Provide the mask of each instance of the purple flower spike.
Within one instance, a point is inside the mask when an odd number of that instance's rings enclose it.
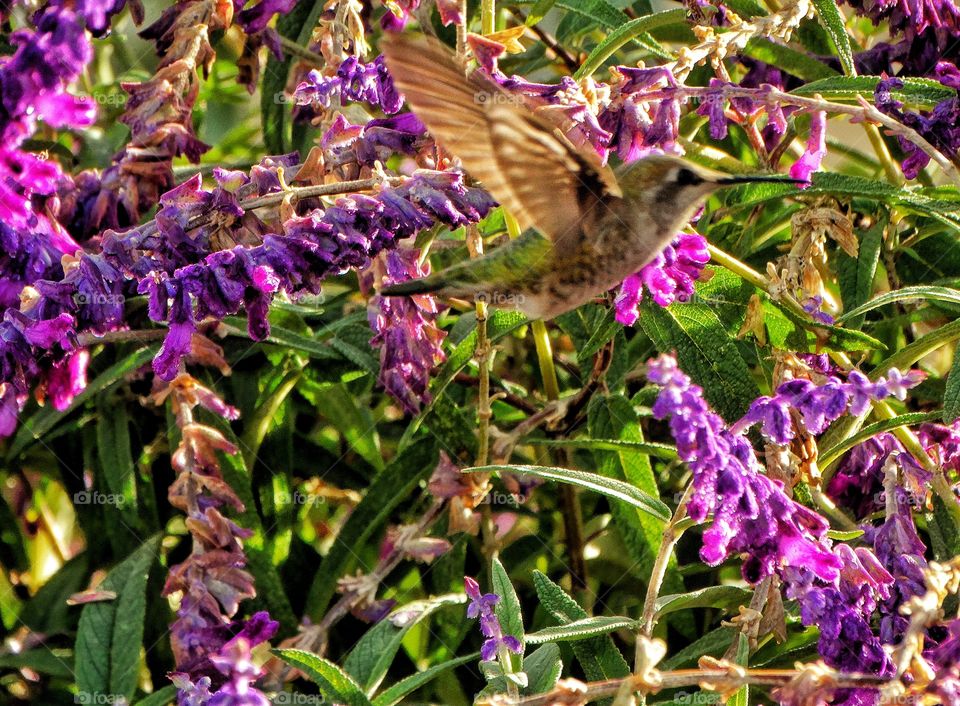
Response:
[[[821,580],[832,581],[838,577],[841,562],[830,550],[826,538],[828,523],[822,517],[788,497],[781,483],[762,475],[754,451],[739,425],[739,431],[727,429],[722,419],[704,402],[702,389],[692,384],[689,377],[679,370],[673,356],[664,355],[648,364],[648,379],[663,388],[652,407],[655,417],[668,420],[680,457],[692,469],[694,491],[688,506],[689,516],[700,523],[713,514],[713,524],[705,533],[700,558],[714,566],[734,554],[746,554],[742,570],[745,580],[754,583],[777,571],[792,567],[810,571]]]
[[[499,620],[494,612],[494,608],[500,600],[500,596],[493,593],[481,594],[479,584],[470,577],[464,577],[465,593],[471,599],[467,609],[467,617],[472,618],[479,618],[481,632],[486,639],[481,648],[481,660],[486,661],[491,661],[496,659],[501,646],[516,654],[522,654],[522,645],[516,637],[503,634]]]
[[[773,397],[763,396],[754,401],[745,415],[733,428],[737,431],[741,431],[755,424],[760,424],[762,433],[774,443],[785,444],[795,437],[790,414],[792,409],[800,414],[806,430],[814,434],[821,434],[828,425],[848,411],[858,416],[866,411],[871,403],[893,395],[903,401],[908,390],[921,382],[925,378],[921,371],[911,371],[906,374],[892,368],[885,377],[874,383],[856,369],[851,371],[846,382],[833,375],[828,375],[826,381],[819,385],[804,379],[790,380],[780,385]]]

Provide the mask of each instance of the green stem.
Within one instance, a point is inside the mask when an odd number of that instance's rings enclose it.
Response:
[[[482,34],[487,35],[495,33],[496,29],[496,0],[482,0],[481,9],[481,28]]]
[[[559,386],[549,338],[547,329],[543,321],[538,319],[532,322],[532,328],[540,370],[543,381],[545,393],[549,401],[555,401],[559,399]]]
[[[687,503],[693,492],[693,485],[691,481],[687,486],[674,514],[664,529],[659,549],[652,568],[645,598],[642,619],[641,634],[647,637],[651,637],[656,623],[656,603],[674,548],[685,530],[690,525],[683,522],[687,518],[686,511]],[[639,660],[639,652],[634,659]]]
[[[286,53],[304,59],[314,62],[318,66],[323,66],[327,64],[326,60],[322,55],[307,48],[286,37],[283,36],[278,33],[281,47]]]
[[[893,183],[902,187],[905,181],[901,171],[889,151],[876,125],[864,122],[863,127],[885,172],[888,179]]]

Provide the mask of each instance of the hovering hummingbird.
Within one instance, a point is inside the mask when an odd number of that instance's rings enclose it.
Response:
[[[728,176],[670,156],[652,154],[614,172],[592,151],[578,150],[560,131],[475,70],[471,75],[448,48],[434,39],[404,35],[385,36],[380,45],[395,84],[438,143],[448,152],[459,157],[467,173],[476,180],[519,222],[523,235],[485,255],[422,278],[385,287],[381,293],[387,296],[406,296],[426,293],[465,298],[480,298],[495,306],[517,309],[532,318],[549,319],[580,306],[613,287],[643,267],[672,240],[707,196],[723,186],[752,182],[797,183],[793,178],[767,175]]]

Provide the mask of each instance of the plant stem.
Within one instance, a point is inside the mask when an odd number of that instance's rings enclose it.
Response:
[[[281,48],[288,54],[311,61],[318,66],[325,66],[327,62],[325,58],[320,54],[309,49],[282,35],[277,32],[280,42]]]
[[[482,0],[481,7],[481,30],[482,34],[487,35],[495,33],[496,29],[496,0]]]
[[[542,320],[534,320],[532,324],[532,332],[536,348],[539,366],[546,396],[549,401],[555,401],[559,399],[559,386],[548,333],[546,326]]]
[[[645,598],[642,617],[641,634],[647,637],[651,637],[656,623],[656,603],[669,563],[674,548],[686,527],[681,527],[680,523],[686,518],[686,506],[693,492],[693,486],[692,482],[687,485],[676,510],[664,529],[656,558],[651,573]],[[635,660],[640,656],[638,651]]]

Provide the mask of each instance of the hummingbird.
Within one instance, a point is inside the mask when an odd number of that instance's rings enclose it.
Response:
[[[798,183],[795,179],[776,175],[728,176],[673,156],[652,154],[615,170],[604,164],[594,150],[578,149],[555,127],[475,69],[471,74],[448,47],[430,37],[398,34],[385,36],[380,44],[393,82],[442,149],[459,158],[465,171],[485,189],[518,221],[522,235],[486,254],[421,278],[383,287],[382,296],[436,295],[485,301],[496,307],[517,309],[532,319],[551,319],[600,296],[646,265],[671,241],[710,194],[725,186],[755,182]]]

